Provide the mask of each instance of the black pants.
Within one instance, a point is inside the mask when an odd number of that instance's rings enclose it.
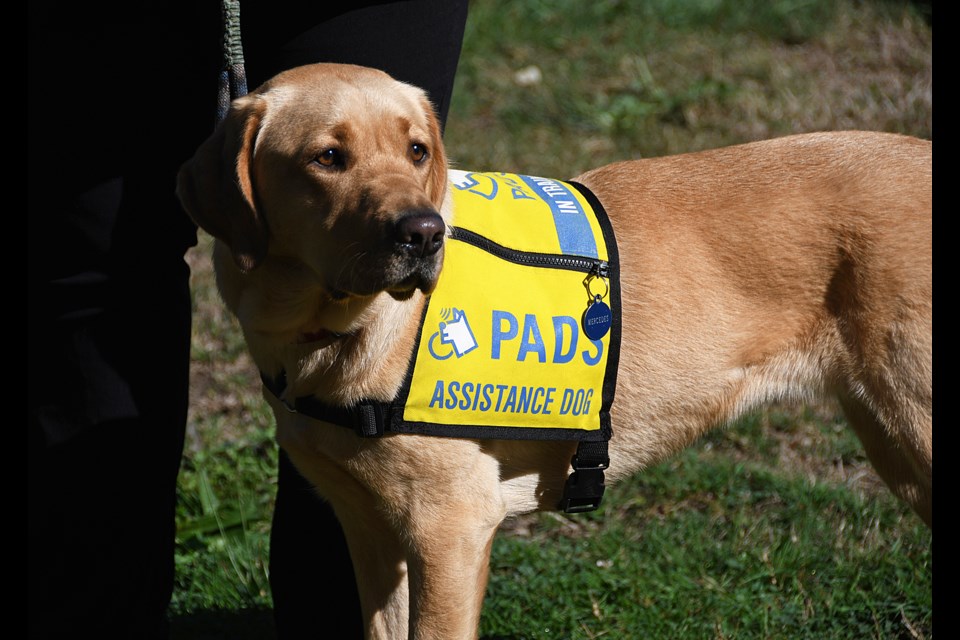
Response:
[[[189,373],[190,302],[184,253],[195,241],[195,229],[174,197],[175,172],[213,128],[221,43],[219,1],[185,0],[149,3],[130,0],[114,3],[30,3],[28,133],[29,155],[29,475],[28,552],[30,637],[92,634],[101,638],[166,637],[166,612],[172,588],[176,478],[183,449]],[[347,62],[377,67],[427,90],[444,119],[448,108],[466,15],[466,1],[432,0],[370,4],[349,10],[328,8],[330,3],[273,1],[240,3],[248,81],[252,88],[284,68],[317,61]],[[352,574],[341,532],[331,513],[282,456],[271,552],[271,578],[280,637],[360,637],[360,622]]]

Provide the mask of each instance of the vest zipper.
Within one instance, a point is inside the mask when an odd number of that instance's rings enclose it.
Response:
[[[452,239],[458,240],[472,245],[500,258],[513,263],[525,266],[547,267],[565,269],[587,273],[593,273],[605,279],[608,275],[609,262],[593,258],[569,255],[537,253],[518,250],[506,247],[470,230],[454,227],[451,235]]]

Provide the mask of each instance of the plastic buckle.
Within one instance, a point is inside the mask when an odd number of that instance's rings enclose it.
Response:
[[[580,513],[594,510],[599,507],[605,489],[604,476],[604,471],[609,465],[609,458],[606,458],[595,465],[587,466],[580,466],[579,457],[574,455],[571,462],[574,471],[567,479],[561,504],[562,510],[566,513]]]

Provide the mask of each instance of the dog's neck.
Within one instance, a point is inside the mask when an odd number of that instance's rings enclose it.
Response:
[[[311,394],[334,405],[350,405],[363,398],[385,401],[393,399],[401,386],[413,349],[425,299],[419,292],[408,301],[399,302],[386,294],[379,294],[366,301],[363,316],[350,333],[325,335],[321,341],[310,343],[277,345],[273,355],[279,358],[288,377],[290,399]]]
[[[333,298],[304,266],[286,260],[269,257],[251,273],[240,273],[225,247],[218,245],[213,253],[218,285],[225,303],[238,318],[256,366],[269,377],[285,372],[288,384],[284,400],[311,395],[331,404],[346,405],[363,398],[386,401],[392,399],[400,388],[414,345],[425,298],[418,290],[409,300],[399,301],[385,293],[362,297]]]

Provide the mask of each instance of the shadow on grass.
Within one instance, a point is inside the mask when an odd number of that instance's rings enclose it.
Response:
[[[272,611],[268,609],[252,609],[239,611],[203,611],[181,616],[173,617],[170,622],[170,640],[274,640],[276,636]]]

